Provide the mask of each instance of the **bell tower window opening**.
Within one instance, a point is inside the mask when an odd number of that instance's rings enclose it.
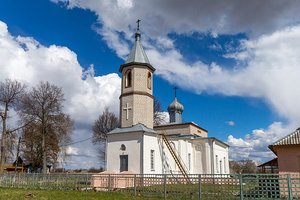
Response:
[[[125,74],[125,88],[131,87],[132,85],[132,74],[131,70],[127,70]]]
[[[147,88],[150,89],[151,89],[152,83],[152,76],[150,72],[148,72],[147,81]]]

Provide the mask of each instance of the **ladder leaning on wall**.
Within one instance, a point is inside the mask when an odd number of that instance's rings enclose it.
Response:
[[[161,135],[163,140],[167,147],[174,160],[180,171],[184,177],[187,183],[191,183],[191,182],[188,175],[187,170],[186,170],[178,157],[175,151],[171,145],[165,133],[161,133],[163,134],[159,134]]]

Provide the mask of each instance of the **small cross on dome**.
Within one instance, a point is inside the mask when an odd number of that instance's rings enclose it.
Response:
[[[138,19],[136,23],[137,23],[137,31],[139,31],[140,21],[142,20]]]

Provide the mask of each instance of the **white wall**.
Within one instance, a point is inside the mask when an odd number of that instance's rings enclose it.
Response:
[[[173,144],[172,147],[175,146],[175,149],[181,158],[182,164],[187,167],[187,172],[189,173],[193,173],[194,165],[194,158],[193,160],[194,154],[192,144],[189,140],[185,140],[176,138],[168,138],[170,143]],[[178,167],[175,162],[175,161],[165,143],[161,140],[161,146],[162,166],[163,170],[161,171],[164,173],[181,173]],[[190,154],[190,158],[191,166],[189,171],[189,169],[188,154]]]
[[[214,144],[214,160],[215,168],[214,173],[217,174],[229,174],[229,166],[228,151],[228,147],[226,147],[222,144],[217,141],[215,141]],[[216,161],[216,157],[217,155],[217,159]]]
[[[159,135],[149,134],[145,134],[144,136],[144,140],[143,157],[144,164],[143,166],[145,175],[146,174],[162,174],[162,159],[159,144]],[[154,150],[154,170],[151,169],[151,159],[150,154],[151,156],[151,150]]]
[[[132,133],[126,133],[114,134],[108,135],[107,142],[107,170],[110,171],[120,172],[120,155],[128,155],[128,171],[131,171],[135,173],[143,173],[142,168],[142,156],[141,147],[143,140],[143,133],[141,132],[136,132]],[[126,147],[126,150],[124,151],[121,150],[121,146],[123,143]]]
[[[179,169],[165,144],[160,136],[153,133],[149,134],[141,132],[137,132],[133,133],[129,133],[113,134],[108,136],[107,153],[107,170],[111,170],[116,172],[120,172],[120,155],[128,155],[128,170],[137,173],[151,174],[174,173],[180,173]],[[182,163],[188,168],[188,173],[195,174],[228,174],[229,172],[228,147],[214,139],[187,139],[169,138],[170,143],[173,143],[182,160]],[[151,150],[154,150],[154,170],[151,169]],[[189,170],[189,164],[188,155],[191,154],[191,165]],[[123,143],[126,147],[125,152],[120,149]],[[218,159],[216,161],[216,155]]]
[[[194,150],[195,154],[195,168],[192,173],[199,174],[197,173],[204,174],[228,174],[229,172],[228,148],[227,146],[212,138],[206,138],[204,139],[197,139],[193,141],[195,148]],[[196,150],[200,148],[200,151]],[[216,161],[216,157],[217,155],[217,159]]]
[[[193,141],[193,145],[194,157],[193,155],[194,164],[193,168],[192,173],[197,174],[205,174],[210,173],[206,170],[209,169],[209,160],[210,162],[209,155],[209,145],[208,147],[205,141],[195,140],[197,141]],[[207,155],[208,153],[208,157]]]

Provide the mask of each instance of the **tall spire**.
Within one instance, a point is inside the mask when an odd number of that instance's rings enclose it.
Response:
[[[138,19],[136,23],[137,23],[137,27],[135,35],[135,42],[131,51],[125,63],[135,62],[140,63],[146,63],[150,64],[150,63],[146,54],[141,43],[140,23],[140,21],[142,20]]]
[[[174,89],[174,97],[175,99],[177,95],[176,94],[178,88],[175,86]]]

